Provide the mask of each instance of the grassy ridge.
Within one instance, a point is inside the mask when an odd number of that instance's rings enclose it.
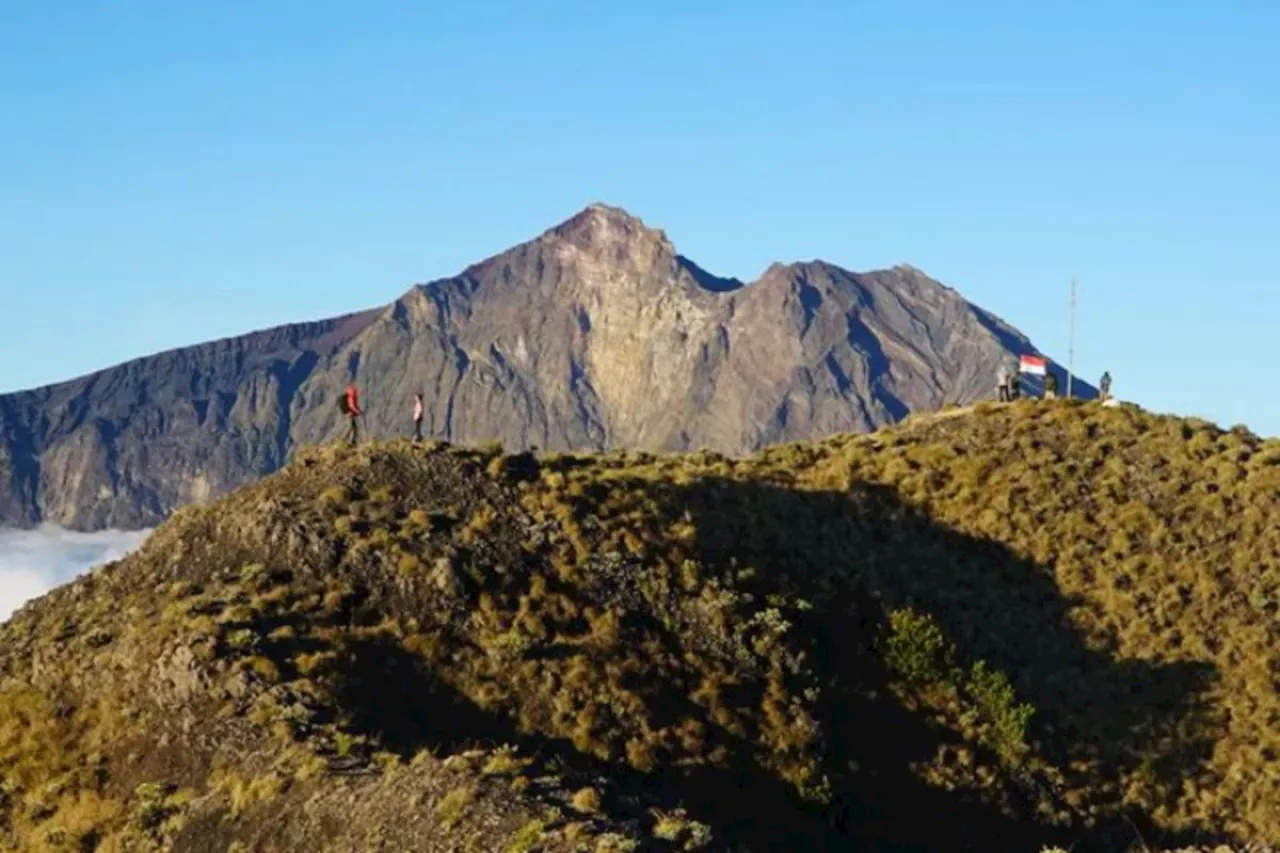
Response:
[[[277,475],[209,507],[181,512],[135,556],[26,608],[0,631],[0,816],[18,849],[224,848],[233,841],[289,849],[316,835],[322,818],[288,807],[342,785],[420,785],[424,803],[399,829],[470,840],[476,849],[730,849],[846,849],[852,842],[887,849],[1029,849],[1051,842],[1114,850],[1135,840],[1280,839],[1277,702],[1272,673],[1280,592],[1280,530],[1268,523],[1280,501],[1280,445],[1205,424],[1088,405],[1027,401],[862,436],[774,448],[748,460],[698,455],[504,456],[498,450],[398,445],[312,451]],[[487,749],[466,780],[439,783],[443,759],[479,743]],[[445,819],[446,803],[477,802],[474,828]],[[374,828],[351,820],[349,848],[360,850]],[[496,813],[512,815],[498,832],[480,828]]]

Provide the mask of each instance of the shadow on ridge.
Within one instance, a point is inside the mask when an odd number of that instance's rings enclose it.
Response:
[[[1035,816],[1032,799],[998,811],[958,792],[925,785],[909,767],[932,759],[944,736],[892,698],[874,647],[888,609],[906,606],[931,615],[955,645],[963,665],[982,659],[1008,676],[1019,698],[1036,708],[1028,737],[1039,755],[1060,767],[1090,765],[1067,777],[1067,788],[1113,791],[1121,776],[1140,777],[1156,798],[1170,799],[1181,787],[1181,771],[1206,761],[1222,726],[1217,712],[1204,698],[1218,674],[1210,664],[1116,659],[1113,653],[1090,647],[1070,619],[1071,606],[1048,569],[1016,555],[1001,543],[969,536],[932,520],[888,487],[860,482],[847,492],[800,491],[787,486],[710,477],[681,486],[639,481],[614,487],[646,489],[671,518],[686,513],[696,529],[693,557],[709,567],[751,566],[759,573],[762,591],[819,602],[801,631],[824,681],[834,686],[823,715],[836,774],[847,768],[831,822],[860,849],[937,851],[986,850],[1033,850],[1051,842],[1078,849],[1116,850],[1144,840],[1178,846],[1214,837],[1211,832],[1160,833],[1152,817],[1136,809],[1112,808],[1113,817],[1089,822],[1082,807],[1065,805],[1062,791],[1047,792],[1057,805],[1074,813],[1070,826],[1054,826]],[[1115,804],[1111,794],[1101,797],[1103,806]]]
[[[584,778],[609,777],[609,810],[645,821],[649,809],[681,806],[716,829],[717,849],[1025,853],[1053,843],[1077,850],[1121,850],[1140,840],[1176,846],[1228,838],[1163,834],[1142,810],[1114,808],[1120,778],[1141,776],[1151,790],[1168,799],[1179,789],[1179,770],[1205,761],[1220,726],[1204,698],[1216,675],[1208,665],[1124,660],[1090,646],[1070,621],[1071,608],[1048,569],[1016,555],[1002,544],[962,534],[925,516],[888,487],[860,483],[845,491],[805,491],[783,484],[705,476],[688,483],[619,478],[597,484],[598,489],[623,490],[644,498],[658,530],[684,517],[694,532],[646,543],[669,557],[683,553],[719,577],[754,568],[750,592],[762,601],[770,594],[803,598],[814,605],[792,629],[792,643],[806,654],[824,689],[817,712],[826,740],[825,768],[833,779],[833,801],[826,810],[799,801],[782,781],[761,767],[755,747],[722,731],[712,733],[727,754],[720,766],[671,766],[650,775],[630,770],[620,755],[601,760],[576,751],[571,741],[521,729],[508,713],[488,713],[435,676],[426,662],[388,637],[347,639],[338,704],[354,729],[404,757],[423,749],[452,752],[469,743],[513,743]],[[1093,802],[1068,802],[1067,793],[1010,773],[999,796],[926,782],[919,769],[957,738],[896,698],[877,648],[888,610],[905,606],[931,614],[960,652],[962,665],[981,659],[1008,676],[1019,697],[1036,708],[1030,734],[1037,756],[1071,770],[1064,788],[1089,792]],[[692,655],[697,645],[637,604],[628,610],[622,642],[611,650],[594,652],[593,667],[613,666],[639,636],[658,637],[665,647]],[[647,674],[640,695],[652,720],[697,716],[678,674]],[[1048,819],[1037,809],[1046,800],[1071,816],[1066,824]],[[556,656],[554,645],[527,651],[521,665]],[[528,553],[527,572],[506,575],[526,582],[542,557]],[[1085,816],[1090,805],[1101,806],[1104,817],[1092,821]],[[557,465],[591,464],[568,458]]]
[[[677,258],[678,265],[686,272],[704,289],[716,293],[726,293],[735,291],[744,287],[744,283],[735,278],[721,278],[705,270],[689,259],[682,255]]]

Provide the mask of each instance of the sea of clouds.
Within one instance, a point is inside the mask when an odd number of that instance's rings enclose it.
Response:
[[[25,602],[71,580],[91,568],[124,556],[135,549],[143,542],[150,531],[104,531],[84,533],[47,525],[33,530],[0,529],[0,621],[4,621]]]

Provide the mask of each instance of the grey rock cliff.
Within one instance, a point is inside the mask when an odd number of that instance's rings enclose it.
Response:
[[[448,278],[412,288],[388,307],[325,321],[287,326],[143,358],[65,383],[0,397],[0,525],[58,524],[77,529],[149,527],[183,504],[208,500],[279,467],[299,445],[338,438],[345,427],[335,401],[352,378],[361,390],[367,437],[408,434],[413,393],[425,394],[425,432],[460,443],[499,439],[510,449],[534,445],[547,450],[630,448],[660,450],[707,448],[737,455],[773,443],[876,428],[914,412],[991,397],[998,362],[1036,349],[1021,333],[910,266],[859,275],[826,263],[775,264],[751,284],[716,278],[680,255],[662,232],[615,208],[595,204],[545,234]]]

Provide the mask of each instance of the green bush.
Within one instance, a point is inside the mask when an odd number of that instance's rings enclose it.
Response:
[[[884,661],[893,675],[909,683],[918,685],[941,684],[954,684],[957,672],[954,657],[954,650],[935,620],[927,614],[921,614],[909,608],[893,610],[889,615],[888,634],[884,644]]]
[[[1025,752],[1027,729],[1034,712],[1032,705],[1017,702],[1012,685],[1003,673],[991,670],[984,661],[978,661],[973,664],[964,686],[964,692],[989,727],[988,744],[1007,759],[1015,759]]]

